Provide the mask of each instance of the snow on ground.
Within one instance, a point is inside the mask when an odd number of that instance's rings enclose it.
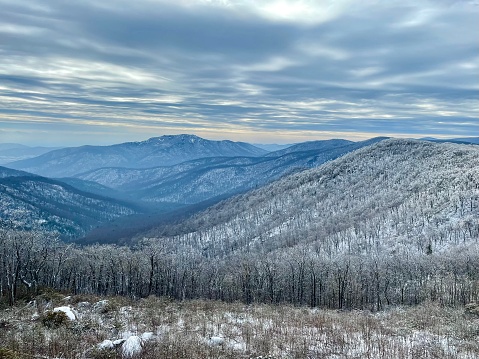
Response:
[[[123,343],[122,348],[122,353],[124,357],[129,358],[130,358],[141,353],[142,347],[142,341],[140,337],[136,336],[131,336]]]
[[[69,320],[74,321],[78,318],[77,317],[72,309],[68,306],[62,306],[60,307],[55,307],[53,310],[53,312],[62,312],[66,314],[69,319]]]
[[[191,301],[169,303],[156,299],[140,300],[128,307],[120,305],[122,299],[112,298],[107,312],[96,312],[93,303],[87,306],[83,300],[72,306],[53,306],[55,310],[73,314],[77,319],[63,330],[46,328],[40,320],[31,320],[35,312],[45,312],[45,306],[28,306],[21,309],[23,319],[12,313],[10,318],[5,316],[6,312],[0,312],[0,323],[5,322],[9,330],[3,333],[0,328],[0,348],[15,343],[15,348],[23,348],[19,340],[29,343],[33,329],[52,348],[59,348],[67,342],[81,353],[97,353],[101,358],[121,355],[124,359],[147,357],[168,357],[173,351],[191,353],[191,358],[255,358],[271,356],[278,358],[358,358],[385,359],[388,352],[392,358],[415,359],[421,357],[444,359],[456,358],[467,359],[479,358],[479,336],[477,332],[478,316],[465,316],[464,310],[437,306],[429,304],[411,308],[406,307],[375,313],[364,311],[341,312],[317,309],[262,305],[252,306],[236,303]],[[51,352],[46,358],[64,357],[64,352]],[[28,343],[21,351],[32,350]],[[95,357],[86,355],[88,359]]]
[[[151,340],[154,339],[154,333],[152,332],[146,332],[141,335],[141,337],[142,341],[146,342]]]
[[[98,348],[101,349],[110,349],[114,348],[114,344],[113,341],[106,339],[108,340],[105,340],[99,344],[98,343]]]
[[[223,345],[225,343],[225,339],[222,337],[217,336],[213,336],[207,341],[208,345],[212,346],[216,346]]]

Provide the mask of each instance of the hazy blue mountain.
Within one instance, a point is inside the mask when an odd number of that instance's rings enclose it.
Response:
[[[281,150],[289,147],[295,144],[263,144],[253,143],[254,146],[265,150],[271,152]]]
[[[293,145],[286,148],[275,151],[268,154],[265,156],[272,157],[276,157],[284,155],[289,153],[303,151],[317,150],[321,151],[330,150],[340,147],[353,144],[355,142],[342,139],[333,139],[329,140],[325,140],[309,141]]]
[[[448,142],[462,144],[479,144],[479,137],[469,137],[457,138],[445,139],[441,139],[430,137],[421,138],[421,140],[424,140],[434,142]]]
[[[60,148],[56,147],[31,147],[20,144],[12,143],[0,143],[0,165],[5,164],[12,162],[26,159],[36,157],[49,152]]]
[[[21,144],[13,143],[0,143],[0,151],[8,150],[12,149],[16,149],[27,148],[29,147]]]
[[[110,198],[81,191],[62,182],[34,175],[21,173],[0,166],[0,223],[2,228],[11,228],[23,230],[57,231],[65,238],[73,238],[83,234],[94,227],[119,217],[138,213],[142,210],[139,206],[123,201],[114,200]]]
[[[456,140],[475,144],[479,144],[479,137],[465,137],[463,138],[457,138],[453,140]]]
[[[107,186],[102,185],[96,182],[83,180],[77,178],[68,177],[62,178],[55,179],[69,185],[79,190],[90,193],[94,194],[108,197],[123,200],[133,200],[122,192],[113,189]]]
[[[11,168],[24,170],[36,174],[52,177],[67,177],[90,170],[106,167],[148,168],[158,166],[168,166],[199,158],[226,156],[224,157],[250,156],[254,157],[263,155],[268,152],[246,143],[227,141],[211,141],[192,135],[172,135],[151,138],[145,141],[137,142],[131,142],[108,146],[86,146],[67,148],[49,152],[41,156],[8,164]]]
[[[327,141],[317,141],[321,143],[308,143],[304,146],[292,146],[298,149],[310,149],[296,152],[278,151],[276,156],[267,155],[262,157],[237,157],[231,158],[219,157],[195,160],[173,166],[144,169],[104,168],[87,172],[76,176],[81,179],[98,183],[126,193],[131,197],[148,202],[168,202],[184,204],[192,204],[208,200],[217,196],[230,195],[256,187],[264,185],[287,174],[318,166],[326,162],[337,158],[347,153],[382,140],[385,138],[377,138],[366,141],[356,142],[339,140]]]

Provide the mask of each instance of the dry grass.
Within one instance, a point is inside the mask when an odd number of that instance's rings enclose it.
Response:
[[[405,359],[410,358],[479,358],[479,317],[465,313],[464,309],[444,308],[432,303],[410,308],[397,308],[378,313],[359,311],[343,312],[294,307],[261,305],[246,306],[240,303],[229,303],[206,301],[171,302],[160,298],[150,298],[134,301],[123,298],[110,298],[105,302],[96,297],[72,297],[65,299],[55,298],[52,302],[40,297],[34,302],[0,312],[0,359],[47,358],[92,358],[96,359],[123,358],[121,345],[101,350],[98,345],[105,340],[115,340],[134,335],[153,335],[142,343],[141,353],[132,356],[136,358],[255,358],[259,357],[282,358],[385,358]],[[42,321],[43,315],[56,306],[70,305],[78,313],[78,320],[51,327],[45,326]]]

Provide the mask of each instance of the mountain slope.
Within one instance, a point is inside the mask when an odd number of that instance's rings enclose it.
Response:
[[[367,146],[384,139],[376,138],[367,141],[355,142],[341,140],[325,141],[316,141],[322,143],[309,143],[304,146],[297,146],[297,150],[302,149],[304,151],[278,151],[278,156],[250,157],[241,157],[229,158],[219,157],[190,161],[175,166],[141,169],[104,168],[77,175],[78,178],[99,183],[127,193],[132,197],[150,202],[170,202],[186,204],[192,204],[207,200],[217,196],[229,195],[263,185],[290,173],[319,166],[327,161],[335,159],[347,153],[362,147]]]
[[[443,139],[433,138],[429,137],[431,138],[422,138],[425,140],[433,142],[448,142],[462,144],[479,144],[479,137],[469,137],[459,138]]]
[[[31,147],[19,144],[11,143],[0,143],[0,165],[12,162],[26,159],[36,157],[54,150],[59,149],[58,147]]]
[[[451,140],[454,141],[459,141],[467,143],[478,144],[479,144],[479,137],[465,137],[463,138],[456,138]]]
[[[145,141],[124,143],[110,146],[85,146],[56,150],[35,158],[9,163],[9,167],[22,170],[41,175],[52,177],[68,177],[86,171],[104,167],[148,168],[159,166],[168,166],[194,159],[200,158],[222,156],[230,157],[243,156],[260,156],[268,152],[246,143],[227,141],[209,141],[193,135],[179,135],[177,136],[166,136],[151,138]]]
[[[31,174],[27,172],[21,171],[16,170],[1,166],[0,167],[0,178],[13,177],[18,177],[22,176],[29,177],[38,177],[38,176]]]
[[[324,140],[310,141],[299,143],[277,151],[271,152],[265,156],[272,157],[278,157],[287,154],[295,152],[316,150],[320,151],[324,151],[342,147],[348,145],[354,144],[354,142],[352,141],[341,139],[333,139],[329,140]]]
[[[256,143],[252,143],[254,146],[271,152],[281,150],[291,146],[295,144],[266,144]]]
[[[92,228],[100,224],[122,216],[138,213],[141,209],[132,204],[81,191],[62,182],[32,175],[23,176],[4,168],[0,166],[0,173],[11,172],[11,176],[3,176],[0,180],[0,222],[2,228],[11,228],[24,230],[57,231],[65,238],[73,238],[83,234]]]
[[[149,234],[177,248],[180,243],[214,257],[240,252],[268,253],[290,247],[309,246],[327,256],[384,252],[388,253],[410,251],[423,253],[444,251],[451,245],[479,239],[479,147],[408,140],[386,140],[346,155],[321,167],[289,176],[262,188],[220,203],[177,227],[163,228]],[[179,232],[183,233],[170,237]]]

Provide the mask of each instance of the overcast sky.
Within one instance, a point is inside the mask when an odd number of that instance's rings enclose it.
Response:
[[[53,145],[108,144],[168,134],[191,133],[210,139],[229,139],[268,143],[288,143],[314,139],[335,138],[361,139],[382,135],[401,137],[450,137],[479,135],[479,1],[417,0],[318,0],[314,1],[206,0],[84,0],[78,1],[56,0],[0,0],[0,142]]]

